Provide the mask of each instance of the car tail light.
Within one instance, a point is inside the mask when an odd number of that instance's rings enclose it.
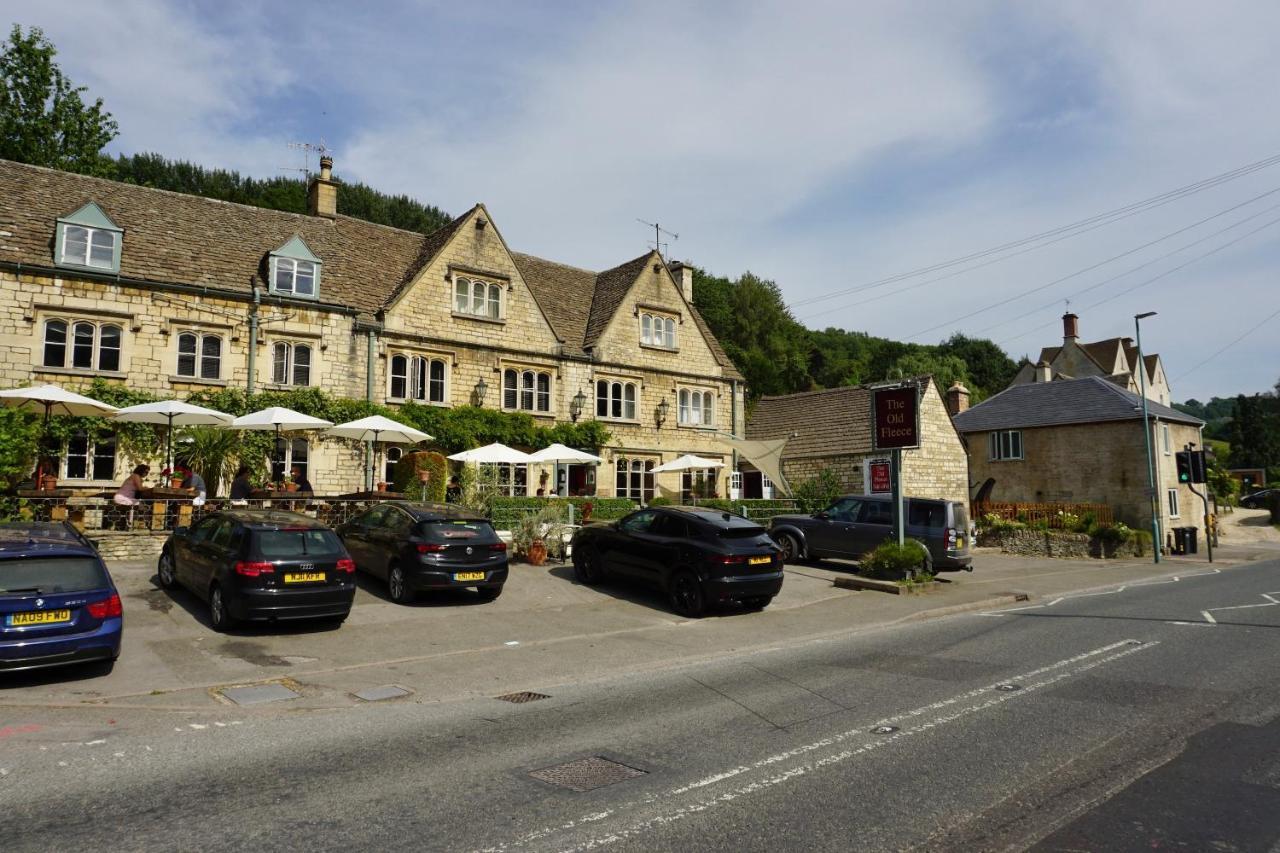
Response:
[[[946,548],[953,550],[957,548],[959,534],[957,530],[953,528],[948,528],[946,531]]]
[[[335,568],[336,571],[350,573],[354,573],[356,569],[355,562],[349,558],[342,558],[337,561]]]
[[[273,563],[263,562],[237,561],[234,566],[235,573],[247,577],[256,577],[262,574],[269,574],[274,573],[275,567]]]
[[[87,605],[87,610],[92,617],[99,619],[114,617],[118,617],[122,615],[122,607],[121,600],[118,594],[112,594],[110,597],[101,601],[91,603]]]
[[[713,565],[719,566],[738,565],[743,564],[747,562],[747,557],[742,555],[721,555],[713,554],[708,557],[708,561]]]
[[[504,542],[498,542],[490,545],[490,550],[496,552],[503,552],[507,551],[507,544]]]
[[[447,546],[443,544],[431,543],[420,543],[416,545],[417,553],[435,553],[444,552]]]

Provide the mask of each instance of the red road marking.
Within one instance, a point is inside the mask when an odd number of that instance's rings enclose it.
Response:
[[[38,724],[26,724],[24,725],[0,727],[0,738],[8,737],[18,734],[33,733],[41,730],[43,728]]]

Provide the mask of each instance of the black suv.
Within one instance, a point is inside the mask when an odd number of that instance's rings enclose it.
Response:
[[[581,583],[594,584],[612,575],[641,581],[666,592],[676,613],[697,619],[712,603],[735,601],[754,611],[766,607],[783,587],[783,564],[780,551],[763,528],[748,520],[726,512],[706,508],[673,506],[643,508],[617,521],[580,527],[573,536],[572,550],[575,575]]]
[[[893,535],[893,509],[891,499],[886,496],[847,495],[840,498],[830,507],[812,515],[785,515],[773,517],[769,533],[783,550],[787,561],[828,557],[859,560]],[[972,558],[968,551],[970,537],[966,507],[963,503],[938,499],[908,497],[904,499],[906,513],[905,536],[923,543],[928,553],[925,570],[931,572],[943,570],[972,570]]]
[[[226,631],[240,621],[265,621],[326,618],[342,622],[349,614],[355,592],[354,563],[333,531],[312,518],[291,512],[247,509],[212,513],[191,527],[177,527],[164,546],[158,565],[158,577],[162,587],[170,589],[180,584],[208,602],[210,623],[215,630]]]
[[[418,591],[473,587],[485,602],[500,597],[508,575],[507,546],[498,536],[490,521],[460,507],[433,503],[388,502],[377,505],[338,527],[338,534],[361,570],[387,581],[389,595],[396,603],[409,603]]]

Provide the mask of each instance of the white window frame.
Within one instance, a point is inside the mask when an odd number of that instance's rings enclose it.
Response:
[[[284,454],[280,453],[280,447],[273,438],[271,449],[270,468],[272,475],[272,482],[282,482],[289,480],[291,468],[297,463],[303,470],[303,477],[309,480],[311,446],[307,439],[298,437],[282,436],[278,440],[284,444]],[[295,463],[295,450],[300,447],[303,451],[303,460]],[[279,461],[283,456],[283,469],[278,469]],[[281,476],[276,476],[277,469],[282,471]]]
[[[1161,424],[1161,434],[1163,454],[1167,456],[1172,454],[1171,432],[1171,428],[1169,424]]]
[[[396,464],[403,458],[404,452],[404,448],[398,445],[387,445],[384,451],[384,474],[385,482],[390,483],[394,482],[394,469]]]
[[[1025,459],[1025,449],[1022,430],[999,430],[989,433],[988,447],[989,461],[1020,461]],[[1015,450],[1015,435],[1016,437],[1016,453]]]
[[[598,377],[595,384],[595,411],[597,420],[637,422],[640,406],[638,382],[630,380]]]
[[[448,359],[440,356],[433,356],[395,350],[388,359],[388,384],[387,391],[388,399],[394,401],[410,401],[421,404],[447,405],[449,400],[451,373]],[[395,394],[397,381],[403,382],[402,394]],[[397,372],[397,360],[403,360],[404,372]],[[440,369],[440,379],[436,379],[433,374],[438,364]]]
[[[639,320],[640,326],[640,341],[641,345],[670,350],[678,350],[676,330],[677,322],[675,317],[649,312],[641,312]]]
[[[115,321],[102,321],[79,317],[56,316],[45,318],[41,324],[40,367],[62,370],[72,370],[88,374],[97,372],[114,373],[123,372],[124,337],[125,331],[123,323]],[[62,359],[60,363],[53,364],[48,361],[49,343],[49,326],[54,323],[63,323]],[[76,349],[84,344],[77,343],[77,332],[83,327],[89,327],[91,331],[88,345],[90,349],[90,365],[86,366],[76,364]],[[106,344],[104,340],[104,330],[114,329],[118,338],[115,347]],[[104,353],[114,351],[115,366],[102,367]]]
[[[541,368],[506,366],[502,370],[501,406],[503,410],[528,412],[537,415],[548,415],[553,413],[551,402],[553,398],[553,377],[549,368]],[[514,405],[509,394],[514,394]],[[510,382],[514,375],[514,385]]]
[[[118,437],[113,434],[108,438],[111,448],[111,469],[105,477],[94,477],[95,463],[100,458],[106,458],[99,450],[100,445],[106,443],[99,439],[92,439],[83,431],[79,431],[62,447],[61,470],[61,479],[79,482],[115,482],[119,461],[119,446]],[[72,476],[71,472],[72,446],[71,442],[83,437],[85,443],[85,454],[75,454],[77,458],[84,458],[85,476]]]
[[[1166,492],[1167,500],[1168,518],[1175,519],[1180,517],[1180,506],[1178,488],[1168,488]]]
[[[220,380],[222,376],[221,368],[225,352],[225,342],[221,335],[201,332],[190,329],[183,329],[176,334],[175,341],[176,347],[175,376],[187,379],[202,380]],[[194,338],[195,348],[194,353],[184,353],[182,349],[183,341],[187,337]],[[216,355],[206,354],[206,341],[217,341],[218,351]],[[184,374],[182,365],[184,356],[191,358],[192,372]],[[211,361],[213,365],[212,375],[206,375],[206,369]]]
[[[81,224],[67,222],[59,224],[60,233],[58,242],[60,250],[58,266],[72,266],[95,270],[118,271],[120,232]],[[73,228],[84,232],[84,253],[76,257],[69,255],[68,250],[70,232]],[[100,251],[104,249],[109,257],[103,261],[101,257],[94,259],[95,249]],[[107,238],[104,247],[101,238]]]
[[[271,385],[305,388],[313,386],[316,367],[315,351],[316,347],[309,341],[300,341],[275,340],[271,342],[269,353],[270,359]],[[308,380],[304,383],[297,382],[298,372],[297,354],[299,349],[305,349],[307,353],[307,361],[305,367]],[[284,347],[285,355],[282,382],[277,370],[277,349]]]
[[[451,290],[452,312],[456,315],[498,321],[505,320],[506,301],[505,296],[506,289],[503,284],[474,276],[453,273]]]
[[[615,488],[615,496],[628,498],[647,505],[656,494],[656,481],[652,469],[658,464],[654,458],[641,458],[619,457],[614,462]]]
[[[715,411],[717,400],[715,392],[709,389],[686,387],[680,387],[677,393],[677,426],[688,428],[713,429],[716,423]]]
[[[320,263],[312,260],[278,256],[272,256],[270,292],[277,294],[307,299],[318,299],[319,293]],[[309,268],[310,291],[299,291],[298,285],[303,266]],[[286,277],[287,286],[282,286],[281,281],[282,272]]]

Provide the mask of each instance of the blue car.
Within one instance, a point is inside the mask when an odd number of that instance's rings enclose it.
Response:
[[[18,522],[0,524],[0,670],[24,670],[93,661],[115,661],[120,653],[123,618],[120,598],[104,563],[91,542],[68,524]]]

